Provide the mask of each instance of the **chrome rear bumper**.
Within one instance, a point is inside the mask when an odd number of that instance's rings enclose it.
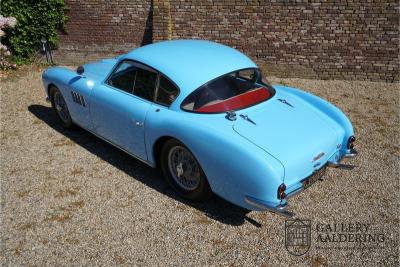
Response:
[[[245,202],[250,205],[254,206],[262,210],[265,210],[282,215],[289,218],[294,216],[294,213],[291,212],[287,210],[287,202],[282,202],[281,204],[277,205],[276,206],[269,203],[252,197],[246,196],[245,198]]]
[[[245,197],[245,202],[250,205],[258,208],[262,210],[266,210],[289,218],[295,215],[293,212],[287,210],[288,204],[287,199],[299,193],[308,188],[310,184],[303,183],[308,180],[313,178],[313,176],[317,176],[314,182],[322,179],[323,174],[324,175],[326,167],[332,167],[344,169],[353,169],[354,165],[342,164],[339,162],[344,158],[357,156],[358,152],[354,149],[350,149],[350,150],[335,162],[327,162],[325,166],[322,167],[306,178],[301,181],[303,184],[302,186],[287,194],[285,199],[278,205],[274,205],[268,202],[261,200],[248,196]]]
[[[354,168],[355,166],[347,164],[335,163],[331,163],[331,162],[326,165],[329,167],[344,169],[348,169],[350,170]]]
[[[353,165],[345,164],[341,164],[340,162],[342,158],[350,158],[354,157],[358,155],[358,152],[354,149],[350,149],[347,153],[343,155],[343,157],[336,161],[332,162],[328,162],[327,166],[330,167],[338,168],[343,169],[353,169],[354,167]]]
[[[353,149],[350,149],[348,153],[343,156],[346,157],[354,157],[358,155],[358,154],[357,150]]]

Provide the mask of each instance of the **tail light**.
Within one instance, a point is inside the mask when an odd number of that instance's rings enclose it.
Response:
[[[278,188],[277,195],[278,199],[282,200],[283,199],[286,197],[285,190],[286,190],[286,186],[283,182]]]
[[[356,140],[354,136],[350,136],[348,140],[347,147],[348,149],[352,149],[354,148],[354,144],[355,140]]]

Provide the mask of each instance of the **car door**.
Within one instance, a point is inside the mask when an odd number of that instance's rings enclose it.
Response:
[[[153,99],[158,77],[157,72],[139,63],[127,60],[120,63],[105,82],[93,90],[92,95],[91,115],[94,128],[94,132],[114,144],[141,159],[147,160],[147,156],[145,146],[145,122],[147,113],[152,104]]]

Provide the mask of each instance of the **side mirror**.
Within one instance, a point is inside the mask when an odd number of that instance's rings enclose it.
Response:
[[[78,75],[82,75],[84,72],[84,67],[83,66],[79,66],[76,71]]]

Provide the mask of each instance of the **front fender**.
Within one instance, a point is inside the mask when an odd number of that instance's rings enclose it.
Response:
[[[63,96],[69,111],[71,117],[74,123],[78,124],[87,129],[92,131],[92,126],[90,113],[91,99],[91,93],[93,88],[98,85],[97,81],[88,76],[83,76],[79,75],[74,71],[67,68],[59,67],[52,67],[43,72],[42,76],[45,89],[48,99],[50,98],[49,91],[49,87],[51,84],[56,86],[60,91]],[[74,100],[74,96],[79,95],[79,101]],[[74,95],[70,92],[74,91]]]
[[[192,152],[198,160],[208,179],[212,191],[223,198],[237,205],[251,209],[256,209],[245,202],[245,196],[249,196],[278,205],[280,202],[277,197],[277,189],[283,181],[284,169],[281,163],[263,150],[236,134],[232,128],[232,122],[224,118],[225,114],[198,114],[172,110],[154,105],[149,110],[146,120],[146,147],[149,162],[155,162],[153,148],[156,141],[163,136],[170,136],[184,143]]]
[[[49,97],[49,87],[52,83],[53,84],[63,92],[65,88],[66,88],[69,81],[77,76],[75,72],[67,68],[61,67],[50,67],[43,71],[42,76],[43,83],[46,95]]]

